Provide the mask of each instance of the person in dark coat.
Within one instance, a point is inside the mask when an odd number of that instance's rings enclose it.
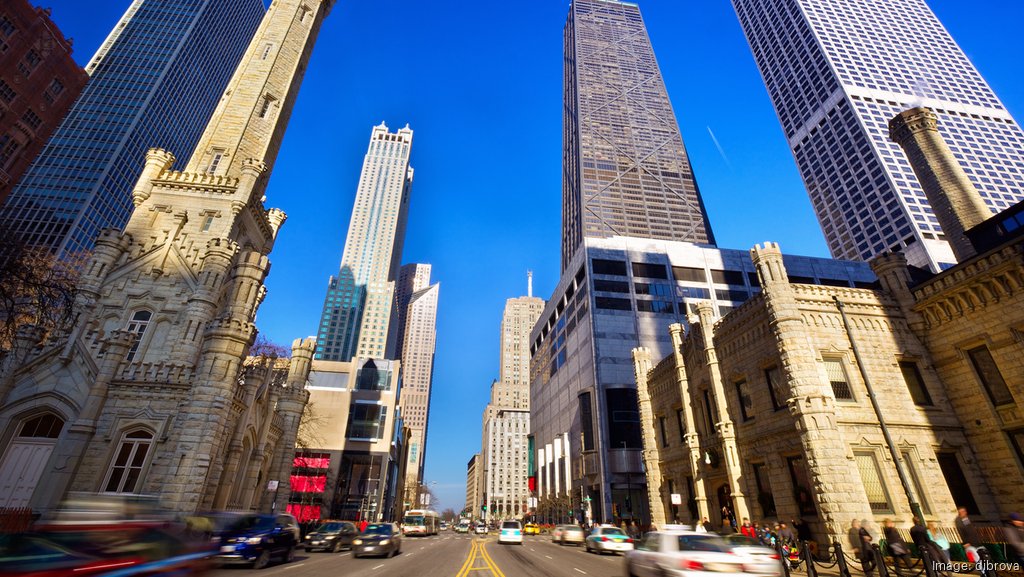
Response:
[[[861,522],[858,534],[861,543],[860,552],[860,560],[862,565],[862,569],[866,577],[871,577],[875,564],[872,546],[873,542],[873,537],[869,530],[870,522],[866,519]]]
[[[1010,514],[1010,525],[1004,529],[1004,534],[1008,545],[1007,552],[1008,560],[1015,560],[1018,564],[1018,570],[1024,569],[1024,517],[1015,512]]]
[[[909,548],[904,540],[895,527],[894,522],[890,519],[885,519],[884,524],[884,534],[890,554],[896,559],[902,562],[908,570],[912,567]]]
[[[981,546],[982,541],[976,528],[971,521],[965,507],[959,507],[957,513],[957,517],[954,523],[960,535],[963,545],[965,549],[970,546],[977,547]]]
[[[933,563],[945,562],[945,557],[939,546],[930,537],[927,527],[917,516],[913,517],[914,524],[910,530],[910,535],[914,544],[917,548],[920,556],[922,551],[927,551],[929,557]]]

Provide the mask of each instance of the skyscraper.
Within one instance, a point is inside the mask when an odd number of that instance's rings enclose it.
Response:
[[[385,358],[394,289],[402,252],[413,173],[409,161],[413,132],[408,126],[393,134],[383,122],[372,130],[368,151],[365,156],[349,227],[339,275],[330,279],[318,333],[316,359],[347,361],[353,358]]]
[[[0,219],[26,242],[63,255],[89,249],[102,228],[125,226],[132,211],[132,191],[143,169],[146,150],[153,146],[172,151],[182,159],[189,158],[264,14],[263,0],[135,0],[86,68],[91,77],[74,105],[9,197],[0,214]]]
[[[564,31],[564,76],[562,262],[563,271],[585,238],[624,236],[714,244],[714,239],[670,101],[638,6],[614,0],[573,0]]]
[[[42,148],[90,77],[72,58],[72,42],[65,38],[50,17],[49,11],[31,5],[28,0],[10,0],[0,5],[0,205]]]
[[[523,513],[529,499],[527,438],[530,433],[530,337],[534,326],[544,309],[545,301],[532,295],[532,272],[527,296],[508,299],[502,316],[499,355],[500,378],[492,383],[490,402],[484,410],[481,460],[485,502],[488,506],[488,512],[499,517],[516,516]]]
[[[414,293],[430,286],[431,264],[415,263],[401,266],[398,272],[398,277],[395,284],[391,319],[389,325],[386,357],[390,359],[402,359],[405,332],[407,308]]]
[[[440,285],[436,283],[415,291],[409,296],[404,319],[404,335],[401,360],[402,383],[400,397],[400,407],[405,426],[409,429],[408,444],[408,459],[406,466],[405,486],[407,491],[415,490],[422,481],[428,429],[433,367],[436,339],[436,320]],[[404,268],[427,266],[429,271],[429,265],[408,265]]]
[[[941,229],[910,166],[897,144],[889,139],[888,121],[907,107],[926,106],[937,112],[939,130],[991,210],[998,211],[1024,199],[1024,133],[923,0],[875,0],[852,2],[825,0],[732,0],[776,110],[831,251],[836,258],[867,259],[887,251],[903,250],[912,264],[937,270],[956,262]]]

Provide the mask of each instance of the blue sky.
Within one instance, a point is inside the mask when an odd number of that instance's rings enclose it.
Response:
[[[536,296],[547,297],[559,279],[561,189],[562,32],[569,0],[520,0],[516,2],[426,2],[422,0],[339,0],[323,27],[269,187],[267,202],[290,215],[273,253],[268,295],[259,312],[258,326],[273,341],[284,343],[315,333],[329,275],[337,271],[362,160],[372,126],[384,121],[394,130],[408,123],[415,133],[411,160],[416,172],[403,262],[429,262],[441,286],[437,349],[425,478],[436,483],[441,507],[461,508],[464,502],[466,463],[480,447],[481,414],[498,371],[499,322],[505,299],[526,294],[526,269],[534,270]],[[787,253],[828,257],[828,252],[774,112],[728,0],[640,0],[640,4],[720,247],[745,249],[765,240],[778,241]],[[1024,56],[1019,27],[1024,21],[1024,4],[1013,0],[930,0],[932,7],[1018,121],[1024,113],[1020,63]],[[130,0],[41,0],[66,35],[75,38],[75,58],[84,65],[128,5]]]

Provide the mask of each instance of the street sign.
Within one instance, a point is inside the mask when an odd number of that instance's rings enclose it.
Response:
[[[267,490],[270,491],[277,491],[279,487],[279,481],[277,480],[270,480],[269,482],[268,480]]]
[[[671,494],[671,504],[674,505],[678,505],[682,504],[682,498],[681,494],[680,494],[675,493]]]

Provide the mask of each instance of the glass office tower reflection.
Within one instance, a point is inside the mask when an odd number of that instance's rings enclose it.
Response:
[[[876,0],[852,2],[829,0],[733,0],[733,5],[756,60],[834,258],[866,260],[888,251],[903,251],[913,265],[939,270],[956,261],[902,149],[889,138],[888,121],[901,111],[916,106],[928,106],[939,116],[939,131],[992,211],[996,212],[1024,199],[1024,133],[924,0]]]
[[[153,146],[170,151],[182,162],[188,159],[264,14],[263,0],[135,0],[85,68],[92,76],[74,105],[2,208],[0,219],[26,242],[64,256],[90,249],[99,230],[124,226],[133,208],[131,192],[144,165],[144,153]]]
[[[714,244],[714,239],[670,101],[638,5],[610,0],[573,0],[564,31],[564,80],[562,258],[563,270],[585,238],[632,237]]]

